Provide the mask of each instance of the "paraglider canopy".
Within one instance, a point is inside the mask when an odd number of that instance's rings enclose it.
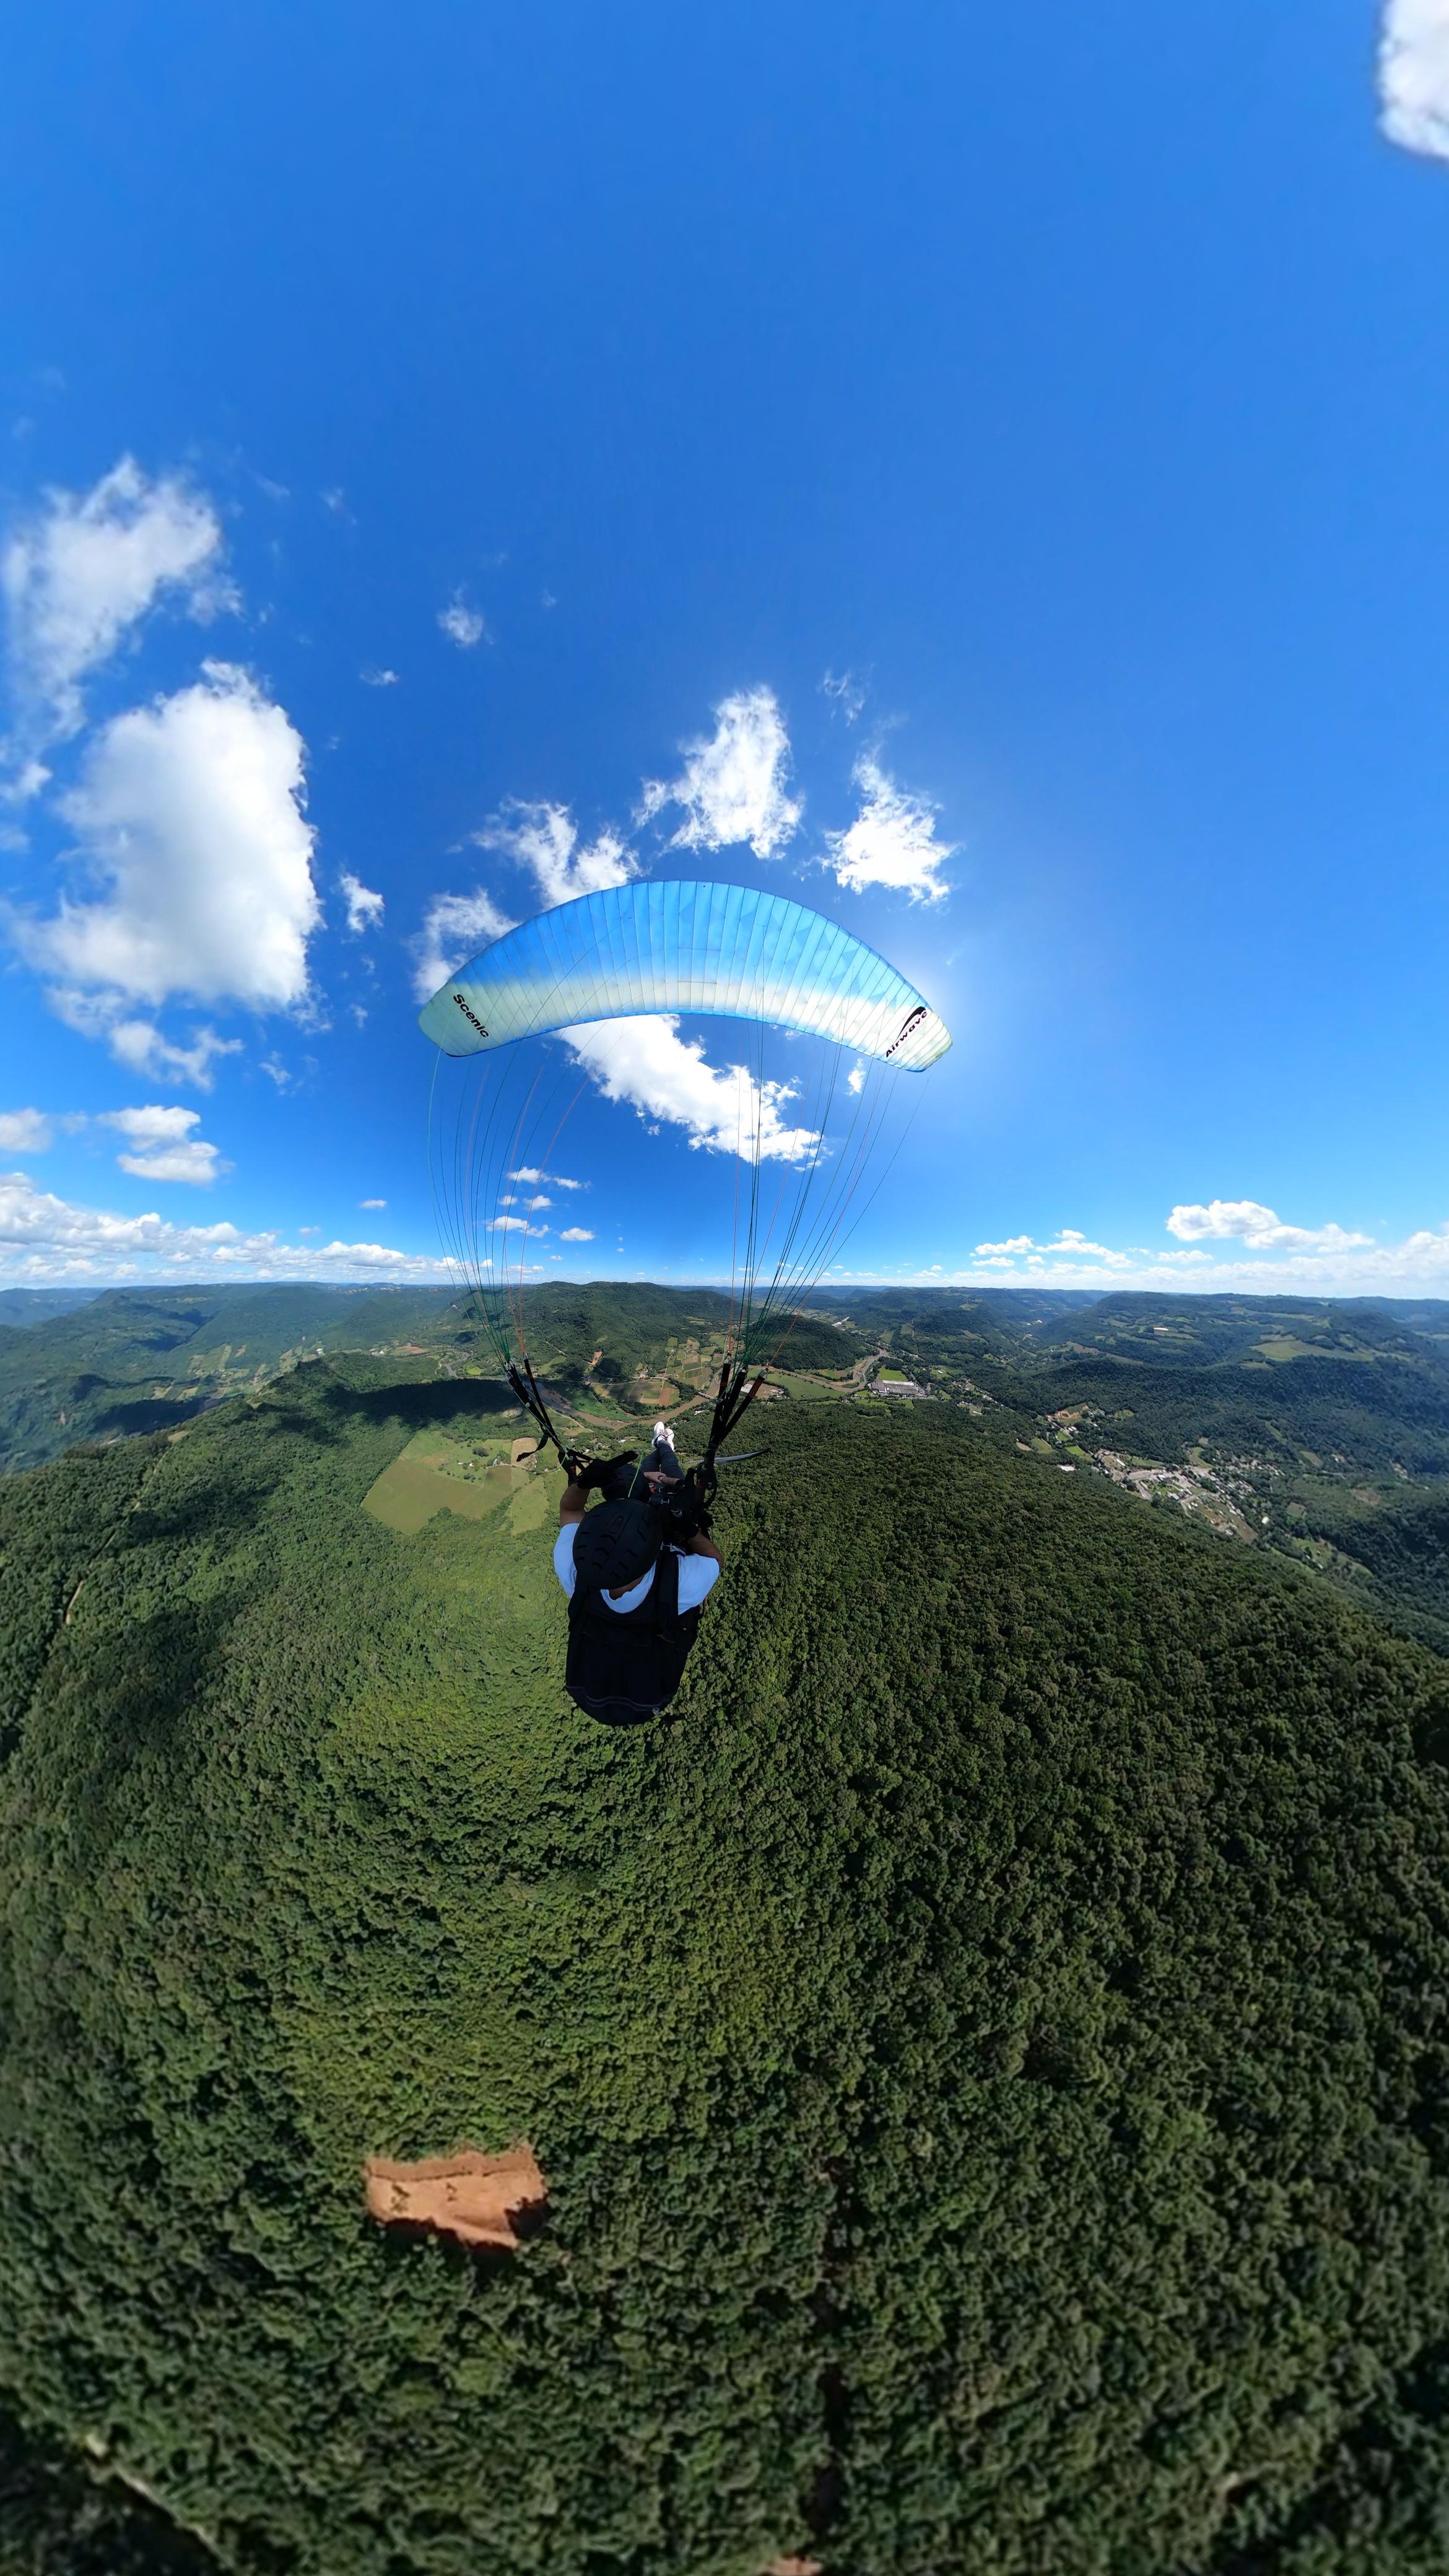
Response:
[[[841,926],[791,900],[737,885],[689,880],[632,882],[562,904],[511,930],[447,980],[419,1014],[419,1026],[448,1056],[461,1057],[584,1023],[640,1014],[674,1013],[744,1018],[823,1038],[903,1070],[922,1071],[948,1050],[951,1036],[923,998],[888,962]]]
[[[452,1132],[429,1125],[439,1221],[515,1393],[571,1468],[579,1458],[556,1428],[527,1351],[527,1251],[546,1193],[521,1204],[504,1183],[546,1184],[560,1131],[590,1078],[611,1098],[641,1100],[611,1059],[649,1019],[668,1021],[675,1045],[680,1017],[724,1017],[746,1025],[745,1056],[725,1074],[702,1068],[712,1110],[689,1143],[734,1162],[730,1318],[701,1476],[709,1487],[718,1451],[780,1352],[810,1292],[871,1200],[891,1157],[881,1154],[885,1099],[899,1074],[923,1072],[949,1049],[950,1035],[923,995],[885,959],[837,923],[785,897],[716,881],[636,880],[563,903],[506,933],[446,980],[421,1011],[418,1024],[446,1057],[477,1059],[478,1091],[458,1106]],[[788,1057],[776,1078],[766,1079],[765,1045],[775,1032]]]

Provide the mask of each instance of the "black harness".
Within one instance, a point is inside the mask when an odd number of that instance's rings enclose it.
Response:
[[[585,1713],[605,1724],[636,1725],[662,1713],[676,1693],[699,1626],[700,1607],[681,1613],[678,1604],[680,1554],[666,1544],[656,1561],[653,1581],[644,1600],[626,1613],[606,1606],[602,1589],[576,1585],[569,1602],[569,1635],[565,1679],[565,1690]]]

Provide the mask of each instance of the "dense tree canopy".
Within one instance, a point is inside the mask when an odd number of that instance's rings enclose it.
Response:
[[[398,2576],[752,2576],[780,2551],[808,2548],[833,2571],[1393,2570],[1442,2566],[1449,2274],[1449,1671],[1317,1583],[1019,1453],[958,1412],[878,1403],[775,1407],[720,1516],[729,1564],[671,1725],[620,1738],[589,1726],[561,1696],[562,1634],[541,1479],[483,1521],[443,1514],[404,1538],[360,1507],[430,1405],[458,1424],[490,1390],[388,1386],[360,1366],[320,1361],[165,1438],[79,1453],[4,1484],[2,2356],[14,2403],[62,2449],[145,2482],[226,2568]],[[362,2213],[362,2157],[531,2139],[552,2189],[549,2226],[506,2261],[382,2233]]]

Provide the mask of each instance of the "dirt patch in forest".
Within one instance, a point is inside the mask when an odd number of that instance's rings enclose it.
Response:
[[[368,2213],[383,2224],[427,2228],[450,2235],[470,2246],[502,2251],[516,2250],[529,2220],[541,2217],[547,2205],[547,2185],[530,2147],[523,2143],[496,2155],[463,2150],[448,2157],[399,2162],[372,2156],[365,2165]]]

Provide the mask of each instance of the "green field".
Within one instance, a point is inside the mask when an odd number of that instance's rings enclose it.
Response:
[[[482,1520],[505,1503],[512,1503],[509,1524],[513,1530],[537,1526],[548,1505],[547,1470],[510,1464],[506,1445],[500,1453],[497,1442],[460,1443],[435,1430],[422,1430],[383,1471],[365,1495],[362,1507],[391,1530],[413,1535],[445,1509],[469,1520]],[[540,1497],[535,1510],[526,1498],[531,1487]]]
[[[1280,1334],[1259,1341],[1254,1347],[1264,1358],[1275,1363],[1283,1363],[1307,1358],[1322,1361],[1371,1363],[1374,1355],[1371,1351],[1349,1348],[1325,1349],[1319,1344],[1302,1340],[1290,1334]]]

